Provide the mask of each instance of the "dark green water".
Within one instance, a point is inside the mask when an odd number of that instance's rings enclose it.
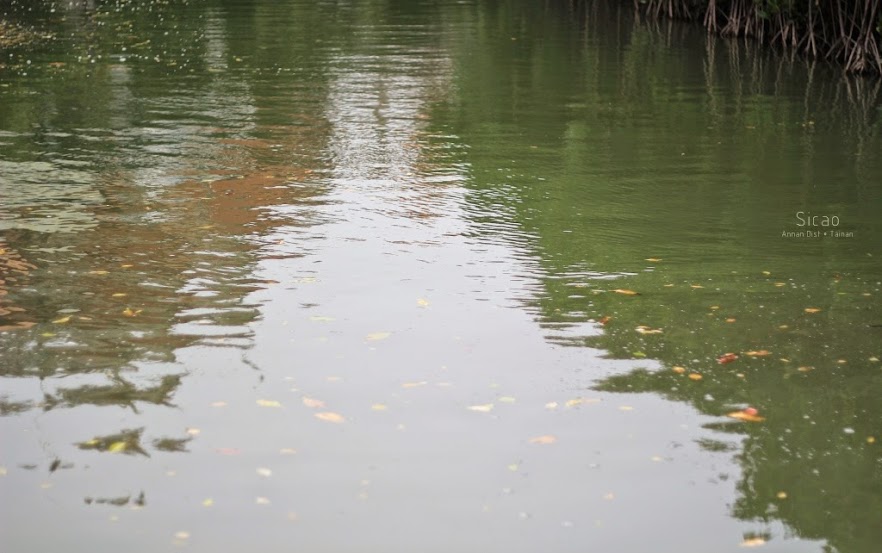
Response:
[[[736,552],[753,545],[770,552],[876,553],[882,543],[882,115],[879,81],[842,78],[834,68],[811,67],[741,42],[710,41],[693,26],[634,23],[629,8],[569,8],[568,1],[356,2],[172,0],[165,2],[0,2],[1,17],[54,32],[53,40],[0,53],[0,550],[7,551],[491,551]],[[808,216],[834,218],[838,226],[799,227]],[[743,421],[726,416],[749,407],[763,420]]]

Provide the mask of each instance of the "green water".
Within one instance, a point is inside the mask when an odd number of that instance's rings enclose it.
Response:
[[[0,547],[5,551],[654,551],[742,551],[749,544],[771,552],[876,552],[882,538],[882,155],[880,82],[844,77],[833,67],[811,66],[745,42],[712,40],[690,25],[634,22],[629,7],[527,1],[355,2],[175,0],[164,2],[2,3],[0,16],[53,32],[54,40],[1,52],[0,79]],[[749,407],[757,409],[754,422],[728,417]],[[810,215],[831,226],[797,226]]]

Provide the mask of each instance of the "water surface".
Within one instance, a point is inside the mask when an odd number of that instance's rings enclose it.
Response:
[[[0,70],[0,520],[3,551],[193,551],[740,551],[748,544],[779,552],[872,552],[882,543],[882,363],[882,189],[879,84],[762,51],[749,42],[719,42],[688,26],[635,22],[629,11],[531,2],[253,2],[177,1],[5,6],[6,16],[52,30],[55,40],[6,52]],[[799,228],[800,216],[837,217],[838,227]],[[764,420],[740,421],[726,415],[750,407]]]

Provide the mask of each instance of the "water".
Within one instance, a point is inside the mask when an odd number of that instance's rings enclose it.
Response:
[[[240,551],[741,551],[747,544],[778,552],[872,552],[882,543],[882,363],[882,219],[879,82],[841,78],[834,68],[806,65],[746,43],[715,41],[691,26],[634,22],[628,8],[570,8],[565,2],[239,2],[4,3],[6,17],[48,28],[56,38],[33,48],[6,51],[0,69],[0,465],[0,543],[5,551]],[[799,228],[800,217],[837,217],[838,227]],[[765,420],[741,421],[726,416],[750,407]]]

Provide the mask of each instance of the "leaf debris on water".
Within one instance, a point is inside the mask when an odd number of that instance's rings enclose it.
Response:
[[[534,437],[529,440],[529,443],[533,444],[546,445],[555,443],[557,440],[556,436],[550,435],[543,435]]]
[[[490,412],[494,408],[494,404],[491,403],[487,404],[475,405],[467,407],[468,410],[480,412]]]
[[[283,405],[279,401],[273,400],[262,399],[258,399],[256,402],[259,406],[264,407],[279,408]]]
[[[345,418],[341,415],[337,413],[333,412],[320,412],[313,415],[317,418],[324,421],[338,424],[345,422]]]

